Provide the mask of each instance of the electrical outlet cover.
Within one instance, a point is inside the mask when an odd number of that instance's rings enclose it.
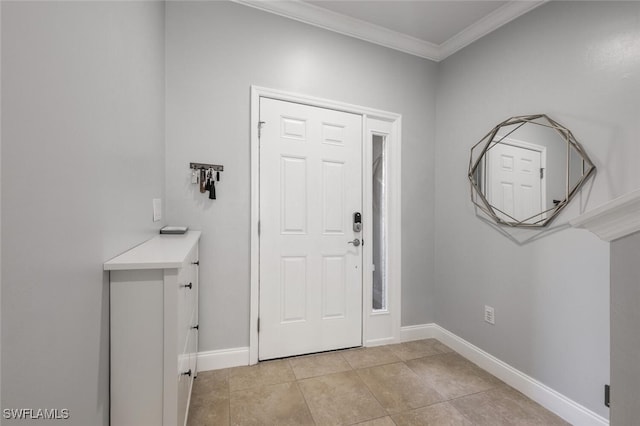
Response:
[[[495,324],[495,315],[494,308],[490,306],[485,305],[484,310],[484,318],[485,322],[486,322],[493,325]]]

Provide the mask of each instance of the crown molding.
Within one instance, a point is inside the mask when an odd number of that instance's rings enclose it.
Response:
[[[298,0],[284,1],[242,0],[231,0],[233,2],[289,18],[335,32],[424,58],[436,61],[440,60],[440,53],[439,46],[389,29],[303,2]]]
[[[570,223],[573,227],[586,229],[592,232],[605,241],[612,241],[634,233],[640,230],[640,189],[638,189],[608,202],[571,220]]]
[[[549,0],[525,1],[511,1],[460,32],[440,45],[432,43],[361,20],[354,18],[298,0],[282,1],[248,0],[230,0],[233,2],[292,19],[308,24],[417,56],[438,62],[505,24],[544,3]]]
[[[550,0],[538,0],[536,1],[510,1],[489,14],[482,18],[444,42],[439,47],[441,60],[451,55],[511,21],[545,3]]]

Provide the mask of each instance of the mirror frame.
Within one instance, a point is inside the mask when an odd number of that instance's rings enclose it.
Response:
[[[536,114],[534,115],[514,116],[498,124],[471,148],[468,176],[471,188],[471,200],[474,205],[500,225],[506,225],[512,227],[540,228],[548,225],[566,206],[590,177],[594,175],[596,170],[595,166],[581,145],[575,138],[571,131],[550,118],[545,114]],[[566,181],[566,197],[556,205],[533,216],[519,220],[500,210],[502,214],[514,220],[508,221],[499,217],[491,204],[486,198],[474,176],[490,146],[499,142],[527,123],[549,127],[557,131],[560,137],[567,145],[567,166],[565,171]],[[569,176],[569,166],[571,147],[583,158],[584,169],[583,174],[574,187],[570,187]],[[502,127],[517,125],[498,141],[493,141],[496,135]],[[546,217],[532,223],[525,223],[528,221],[546,213]],[[481,147],[482,148],[474,162],[474,149]]]

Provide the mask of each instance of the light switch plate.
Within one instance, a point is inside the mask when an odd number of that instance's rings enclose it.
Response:
[[[157,199],[153,199],[153,221],[156,222],[161,220],[162,218],[162,200],[159,198],[155,198]]]

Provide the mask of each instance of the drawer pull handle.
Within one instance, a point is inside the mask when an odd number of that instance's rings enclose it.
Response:
[[[199,325],[194,325],[196,326],[192,326],[191,329],[199,330]]]
[[[180,286],[182,287],[192,289],[193,286],[191,282],[188,284]]]
[[[199,265],[199,260],[191,263],[194,265]]]
[[[182,373],[182,375],[191,376],[192,374],[192,370],[190,369],[187,371]]]

